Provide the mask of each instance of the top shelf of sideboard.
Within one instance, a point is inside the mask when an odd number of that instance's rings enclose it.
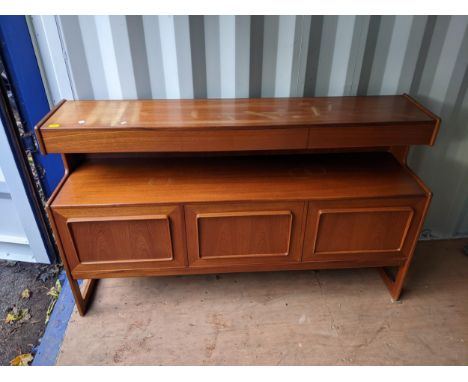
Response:
[[[62,101],[37,125],[36,132],[43,153],[159,152],[215,152],[281,150],[299,150],[399,146],[418,144],[430,145],[434,143],[441,120],[409,96],[395,96],[246,99],[174,100],[71,101]]]

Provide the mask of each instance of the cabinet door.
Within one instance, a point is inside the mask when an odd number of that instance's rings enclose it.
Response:
[[[234,265],[268,263],[300,262],[302,247],[302,238],[305,204],[301,202],[283,202],[279,203],[243,203],[188,205],[185,210],[188,256],[190,266],[205,266]]]
[[[365,200],[314,201],[309,202],[307,222],[304,243],[304,261],[342,260],[367,260],[394,257],[404,257],[409,254],[412,241],[417,239],[419,232],[419,224],[422,218],[424,198],[405,198]]]
[[[144,207],[106,207],[62,208],[53,210],[54,217],[66,257],[72,271],[78,267],[78,271],[133,269],[156,268],[185,266],[185,255],[181,207],[175,206],[146,206]]]

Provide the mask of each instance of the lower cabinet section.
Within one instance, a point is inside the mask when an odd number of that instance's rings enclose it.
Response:
[[[385,257],[404,257],[409,254],[411,241],[417,237],[418,224],[422,216],[425,198],[394,198],[396,199],[322,201],[309,203],[304,245],[303,261],[321,261],[325,260],[334,261],[359,260],[374,259]]]
[[[183,221],[181,207],[177,206],[146,206],[144,207],[113,207],[63,208],[54,210],[54,215],[57,226],[70,267],[73,269],[79,264],[81,268],[86,267],[92,269],[99,265],[106,264],[108,269],[111,265],[166,267],[185,266],[185,239],[183,233]]]
[[[412,244],[417,237],[427,198],[415,196],[383,199],[323,200],[289,202],[215,203],[160,206],[58,208],[52,210],[62,246],[71,270],[76,275],[89,273],[111,275],[127,272],[138,274],[179,274],[184,271],[198,273],[204,268],[228,272],[232,269],[254,271],[256,267],[274,269],[300,269],[301,263],[309,269],[315,261],[318,268],[339,263],[343,266],[358,266],[402,263],[411,251]]]
[[[240,203],[218,204],[186,205],[185,210],[188,256],[190,266],[199,266],[295,262],[300,262],[301,258],[303,225],[305,218],[305,202],[281,202],[279,203]]]

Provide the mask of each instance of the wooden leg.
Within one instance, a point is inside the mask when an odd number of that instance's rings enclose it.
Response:
[[[75,301],[80,317],[85,315],[91,299],[97,280],[95,279],[88,279],[84,280],[81,289],[77,280],[72,278],[67,275],[69,282]]]
[[[408,259],[405,264],[397,268],[396,274],[394,277],[391,273],[387,268],[379,268],[379,272],[381,276],[391,295],[392,301],[398,301],[400,297],[403,287],[405,279],[409,266],[410,261]]]

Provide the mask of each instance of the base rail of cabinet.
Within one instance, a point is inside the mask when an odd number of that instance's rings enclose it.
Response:
[[[390,294],[392,301],[395,302],[399,300],[402,292],[408,266],[406,262],[403,265],[391,268],[387,267],[378,267],[377,269]],[[70,285],[75,301],[80,316],[84,316],[90,306],[96,285],[99,279],[84,279],[81,288],[77,280],[69,276],[67,271],[67,274]],[[200,273],[204,274],[215,273],[223,273],[213,269],[214,270],[206,270],[203,272],[194,272],[191,274],[196,274]],[[308,270],[320,270],[329,269],[331,268],[317,267],[313,267]],[[166,274],[160,275],[148,275],[155,277],[167,276],[172,274],[171,272],[166,272]],[[392,269],[396,269],[396,271],[392,273]],[[182,274],[179,272],[175,272],[174,274]],[[105,275],[108,277],[114,277],[111,275]],[[185,273],[186,275],[190,275],[190,273]]]

